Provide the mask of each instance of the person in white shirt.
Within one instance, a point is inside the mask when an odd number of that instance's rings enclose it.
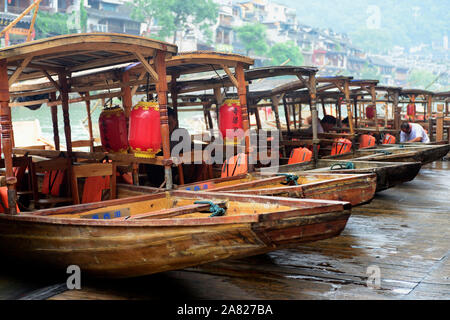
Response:
[[[423,128],[420,124],[404,122],[401,124],[400,141],[401,142],[419,142],[426,143],[430,142],[430,140],[427,134]]]

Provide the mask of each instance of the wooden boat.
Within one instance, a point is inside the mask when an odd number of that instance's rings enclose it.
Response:
[[[350,204],[345,202],[229,194],[225,193],[178,191],[150,194],[156,189],[129,185],[119,187],[119,195],[127,198],[43,210],[15,215],[0,214],[0,252],[2,256],[29,263],[58,268],[66,268],[70,265],[78,265],[84,273],[102,277],[133,277],[192,266],[223,259],[242,257],[264,253],[304,242],[313,241],[337,236],[343,230],[350,215]],[[224,209],[224,216],[211,216],[211,212],[221,213],[213,209]]]
[[[372,149],[363,149],[339,155],[322,157],[324,159],[349,159],[369,161],[379,161],[402,162],[420,162],[424,165],[441,159],[450,152],[450,144],[443,145],[418,145],[406,147],[392,147]]]
[[[232,177],[211,179],[178,187],[183,190],[196,190],[244,194],[274,196],[282,196],[294,198],[308,198],[330,200],[348,201],[354,206],[370,202],[374,198],[376,187],[376,174],[354,174],[318,173],[296,172],[296,175],[275,175],[268,177],[267,175],[245,174]]]
[[[275,172],[282,172],[296,174],[301,174],[304,172],[328,172],[346,174],[363,174],[376,173],[376,192],[382,191],[399,184],[413,180],[419,172],[422,165],[420,162],[397,162],[359,161],[328,160],[322,159],[315,162],[311,162],[287,165],[281,165],[277,167],[269,168],[261,168],[261,173],[268,174],[272,174]]]

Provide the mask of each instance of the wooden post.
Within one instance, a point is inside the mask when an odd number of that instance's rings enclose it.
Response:
[[[375,86],[373,85],[370,86],[371,102],[374,108],[375,113],[374,114],[375,124],[377,134],[379,131],[378,120],[377,113],[376,96]]]
[[[427,112],[428,118],[429,134],[430,142],[433,138],[433,127],[432,108],[432,95],[430,94],[428,95],[427,96]],[[437,139],[436,141],[438,141]]]
[[[91,113],[91,105],[90,100],[86,100],[86,106],[88,121],[88,131],[89,135],[90,147],[91,152],[94,152],[94,141],[92,124]],[[86,91],[85,95],[87,98],[90,94],[91,93],[87,92]]]
[[[437,107],[436,127],[436,142],[444,140],[444,114],[443,112],[444,108],[444,104],[438,104]]]
[[[57,105],[55,105],[50,107],[51,109],[52,122],[53,126],[53,131],[54,139],[55,149],[59,151],[60,149],[60,144],[59,131],[58,124]],[[50,100],[52,101],[56,101],[56,92],[51,92],[50,95]]]
[[[286,97],[283,97],[283,101],[284,111],[285,113],[286,123],[288,135],[290,135],[290,122],[289,111],[287,105]]]
[[[354,111],[355,115],[354,113],[355,119],[355,128],[359,127],[358,126],[358,98],[356,95],[353,100],[354,102]]]
[[[70,125],[69,110],[69,101],[68,103],[69,97],[68,92],[69,92],[66,74],[60,73],[59,72],[58,77],[61,89],[61,95],[62,107],[63,113],[64,127],[66,142],[66,146],[69,157],[71,157],[72,153],[71,129]]]
[[[9,103],[9,88],[7,68],[7,61],[3,58],[0,62],[0,117],[2,148],[4,156],[6,180],[8,199],[8,209],[4,212],[13,215],[17,214],[16,205],[16,186],[17,180],[13,172],[12,153],[12,142],[11,138],[12,134],[12,126]]]
[[[131,86],[121,87],[122,104],[126,118],[127,130],[129,126],[129,119],[132,107],[132,102],[131,87],[129,87]],[[127,70],[122,73],[122,80],[121,78],[122,83],[128,83],[130,80],[129,71]]]
[[[345,81],[344,85],[344,89],[345,101],[347,108],[348,119],[350,132],[353,136],[354,134],[354,128],[353,117],[350,99],[350,95],[349,82],[347,81]],[[354,144],[355,143],[351,144],[354,145]]]
[[[243,122],[243,127],[245,134],[245,152],[248,158],[250,150],[250,139],[249,124],[247,106],[247,94],[243,64],[239,62],[236,66],[235,70],[236,76],[238,83],[238,87],[237,89],[239,97]]]
[[[163,51],[157,50],[155,60],[156,67],[156,71],[158,75],[158,82],[156,87],[158,96],[158,100],[160,112],[160,118],[161,134],[165,172],[166,189],[172,189],[173,185],[172,176],[172,171],[171,169],[172,163],[170,160],[171,155],[170,144],[170,135],[168,122],[167,99],[167,92],[168,92],[166,71],[165,56],[165,52]]]
[[[318,149],[317,145],[321,142],[318,138],[318,114],[316,104],[316,79],[315,74],[310,74],[309,77],[309,89],[310,99],[311,117],[312,121],[313,143],[313,147],[314,161],[318,161]]]
[[[171,85],[170,90],[171,94],[172,106],[176,116],[176,120],[178,121],[178,92],[176,86],[176,84],[178,76],[174,75],[173,74],[171,81]]]

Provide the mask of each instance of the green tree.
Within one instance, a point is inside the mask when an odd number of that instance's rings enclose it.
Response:
[[[87,25],[88,15],[84,5],[84,0],[81,0],[80,3],[80,22],[81,32],[87,32]]]
[[[70,31],[68,27],[68,18],[67,14],[61,13],[49,13],[42,11],[38,11],[37,18],[35,24],[37,38],[44,38],[57,35],[68,34]]]
[[[234,29],[237,37],[243,45],[246,51],[247,56],[251,53],[259,55],[263,55],[267,52],[269,47],[267,41],[267,37],[266,28],[264,25],[257,23],[253,24],[248,24]]]
[[[132,8],[132,18],[150,24],[154,20],[161,29],[157,35],[161,38],[173,37],[174,44],[177,39],[177,30],[186,31],[190,23],[197,25],[204,33],[208,38],[212,36],[209,28],[216,22],[218,15],[218,5],[212,0],[197,0],[193,1],[177,0],[134,0],[130,4]]]
[[[377,68],[366,63],[362,70],[361,71],[361,79],[368,80],[377,80],[381,81],[381,76],[379,73]]]
[[[287,65],[291,65],[298,66],[303,65],[304,58],[298,46],[292,41],[288,41],[284,43],[278,43],[271,47],[268,54],[271,59],[271,64],[277,66],[282,64],[288,61]]]
[[[436,77],[437,79],[437,75],[435,75],[431,72],[427,70],[417,69],[413,69],[410,73],[408,77],[408,87],[418,88],[420,89],[424,89],[426,88],[432,90],[434,86],[433,87]]]

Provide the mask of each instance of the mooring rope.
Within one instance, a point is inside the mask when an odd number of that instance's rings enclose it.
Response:
[[[195,201],[194,204],[209,204],[210,206],[209,210],[212,214],[211,213],[210,217],[221,216],[225,215],[226,211],[227,210],[223,208],[216,204],[215,204],[211,201]]]
[[[295,185],[299,185],[298,184],[297,180],[300,178],[296,175],[287,173],[278,173],[277,176],[284,176],[286,181],[281,183],[286,185],[291,183],[292,181]]]
[[[346,162],[344,163],[338,163],[334,164],[331,166],[331,170],[340,169],[355,169],[355,166],[353,162]],[[337,167],[339,168],[336,168]]]

